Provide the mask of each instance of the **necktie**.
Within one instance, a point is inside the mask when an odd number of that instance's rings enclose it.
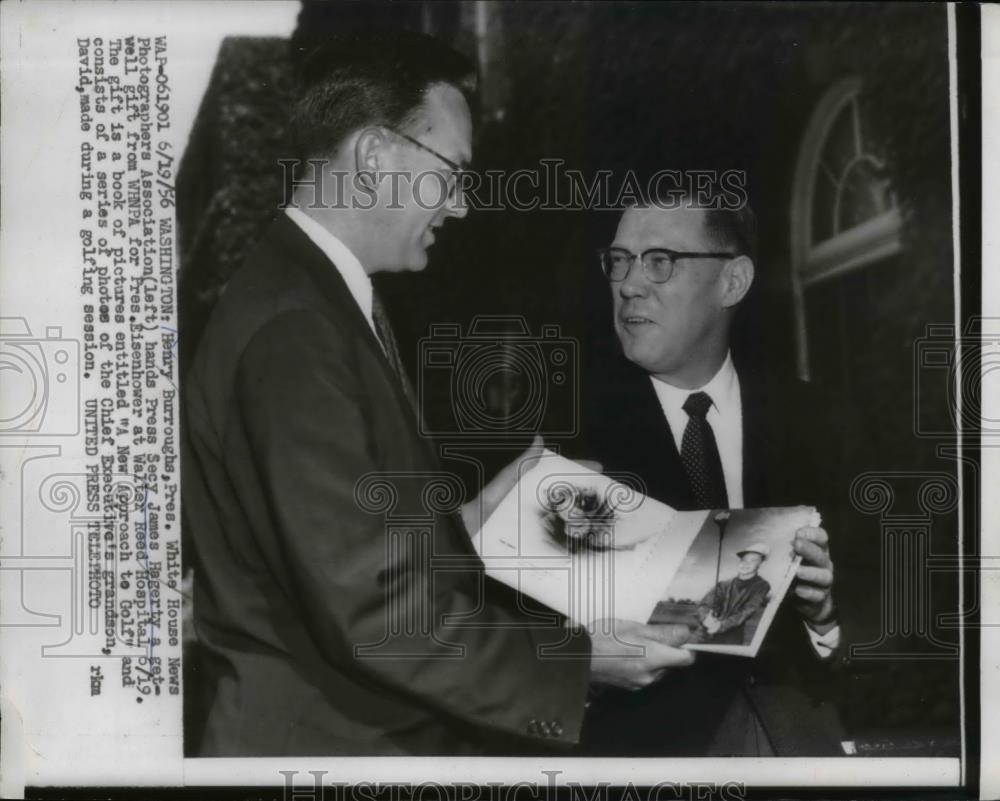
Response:
[[[690,417],[683,434],[681,448],[681,459],[692,486],[698,509],[728,508],[728,499],[722,465],[713,431],[705,417],[712,404],[712,398],[702,391],[689,395],[682,408]]]
[[[387,315],[378,295],[373,294],[372,315],[376,333],[383,347],[387,360],[400,383],[404,394],[415,414],[418,407],[413,389],[402,364],[396,339]]]

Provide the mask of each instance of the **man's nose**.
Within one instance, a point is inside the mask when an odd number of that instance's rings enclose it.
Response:
[[[624,279],[620,281],[618,290],[622,297],[627,298],[638,297],[642,297],[648,294],[649,290],[649,281],[641,264],[637,259],[630,265],[629,270]]]
[[[447,217],[453,217],[457,219],[462,219],[468,215],[468,206],[467,199],[463,196],[461,192],[457,191],[446,202],[446,209],[445,213]]]

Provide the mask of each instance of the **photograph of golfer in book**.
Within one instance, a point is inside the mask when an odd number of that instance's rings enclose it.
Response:
[[[684,623],[693,630],[687,648],[754,657],[794,576],[799,560],[793,553],[792,542],[797,527],[816,524],[817,513],[808,506],[778,509],[754,509],[711,512],[693,542],[681,566],[667,587],[649,619],[649,623]]]

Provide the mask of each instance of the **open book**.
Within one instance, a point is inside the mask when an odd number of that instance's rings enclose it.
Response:
[[[527,470],[473,539],[490,575],[586,626],[602,618],[618,618],[651,623],[686,623],[693,631],[687,648],[755,657],[777,609],[793,579],[799,560],[791,548],[796,529],[820,523],[813,507],[680,512],[638,492],[627,485],[547,451],[533,468]]]

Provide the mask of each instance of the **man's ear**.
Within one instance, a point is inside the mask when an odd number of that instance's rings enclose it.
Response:
[[[368,189],[374,190],[384,157],[383,150],[387,142],[386,138],[382,130],[376,127],[370,127],[361,131],[354,143],[354,166],[360,180],[364,181]]]
[[[730,308],[738,304],[746,295],[754,281],[754,263],[747,255],[741,255],[728,261],[723,269],[723,308]]]

